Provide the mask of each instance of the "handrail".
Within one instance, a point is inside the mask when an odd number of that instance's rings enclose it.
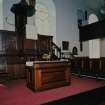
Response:
[[[61,58],[61,48],[57,46],[53,41],[52,44],[52,50],[56,51],[55,50],[57,51],[55,52],[53,52],[55,56],[59,59]]]
[[[57,50],[61,52],[61,48],[59,48],[53,41],[52,44]]]

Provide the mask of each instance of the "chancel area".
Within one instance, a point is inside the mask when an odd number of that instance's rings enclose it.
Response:
[[[78,105],[105,105],[105,28],[105,0],[86,0],[86,3],[82,0],[75,1],[69,0],[0,0],[0,104],[3,105]]]

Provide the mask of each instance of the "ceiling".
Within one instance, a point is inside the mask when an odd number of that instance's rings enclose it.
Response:
[[[105,18],[105,0],[85,0],[85,2],[86,8],[93,11],[97,14],[102,18]],[[100,13],[100,11],[101,11],[101,12]]]
[[[103,6],[105,6],[105,0],[86,0],[85,2],[87,7],[91,9],[97,10],[98,9]]]
[[[87,8],[88,8],[95,11],[99,12],[101,8],[103,8],[104,7],[105,9],[105,0],[85,0],[85,1]]]

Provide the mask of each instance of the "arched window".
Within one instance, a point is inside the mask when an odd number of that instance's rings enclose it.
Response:
[[[92,13],[91,15],[90,13],[88,20],[88,24],[90,24],[98,21],[99,20],[97,16],[98,15],[96,15]]]
[[[56,11],[55,6],[53,0],[36,0],[36,11],[35,20],[37,31],[37,33],[41,34],[44,35],[42,34],[46,35],[50,35],[56,37],[55,34],[56,36]]]
[[[53,0],[36,0],[36,4],[35,9],[36,7],[36,11],[35,15],[29,18],[28,19],[27,25],[28,23],[28,25],[32,25],[35,26],[35,30],[37,31],[37,34],[46,35],[50,35],[55,37],[53,37],[55,41],[56,37],[56,10]],[[29,30],[30,31],[32,28]]]

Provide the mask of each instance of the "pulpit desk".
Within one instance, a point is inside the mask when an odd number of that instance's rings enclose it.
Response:
[[[71,79],[70,64],[70,62],[66,61],[34,61],[32,66],[26,66],[27,76],[27,87],[28,87],[33,90],[35,91],[39,91],[48,89],[55,88],[63,86],[70,85]]]

